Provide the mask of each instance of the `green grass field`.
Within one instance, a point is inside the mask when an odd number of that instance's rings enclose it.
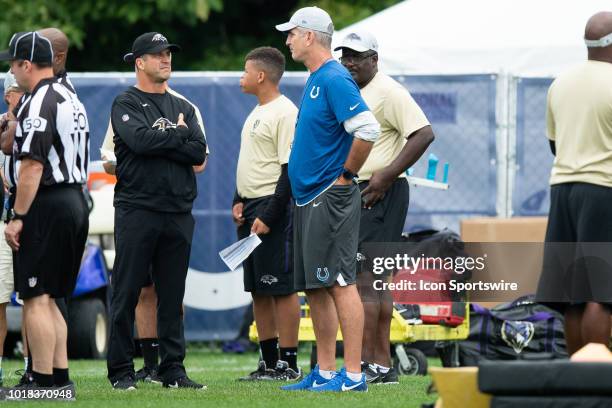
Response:
[[[107,407],[127,407],[131,408],[150,407],[214,407],[285,407],[289,408],[330,406],[337,407],[376,406],[384,408],[399,407],[407,408],[420,407],[422,403],[432,402],[436,397],[425,393],[431,377],[401,376],[399,386],[370,386],[368,393],[350,392],[339,394],[326,394],[307,392],[287,392],[279,390],[280,383],[249,383],[236,381],[237,378],[253,370],[258,357],[253,353],[240,355],[223,353],[209,349],[189,347],[185,363],[189,376],[194,380],[205,383],[208,387],[206,391],[183,390],[170,390],[157,385],[149,384],[140,385],[138,390],[130,392],[113,390],[106,378],[106,368],[104,360],[76,360],[70,362],[70,375],[76,386],[77,401],[73,404],[84,407],[100,408]],[[19,380],[12,372],[23,367],[23,360],[3,360],[2,364],[5,375],[5,386],[13,385]],[[21,407],[30,406],[57,406],[58,402],[13,402]],[[300,357],[300,365],[308,370],[308,352],[303,352]],[[439,365],[439,360],[429,359],[429,365]],[[142,359],[137,359],[136,368],[142,367]]]

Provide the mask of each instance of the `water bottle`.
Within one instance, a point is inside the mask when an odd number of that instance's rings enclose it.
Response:
[[[435,181],[437,169],[438,161],[439,161],[436,155],[432,153],[429,154],[428,163],[428,167],[427,174],[426,178],[430,180]]]

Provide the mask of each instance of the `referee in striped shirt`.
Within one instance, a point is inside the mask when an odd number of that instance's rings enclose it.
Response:
[[[17,175],[15,169],[15,159],[13,155],[13,145],[16,127],[14,118],[23,102],[28,96],[26,91],[26,95],[21,97],[16,105],[7,114],[10,120],[6,130],[0,137],[0,144],[2,151],[6,156],[3,167],[5,178],[9,191],[8,209],[13,208],[14,204],[16,189],[16,181]],[[49,40],[51,42],[53,57],[52,66],[54,75],[58,82],[63,85],[72,92],[75,93],[74,87],[67,75],[66,66],[69,45],[69,41],[64,32],[54,27],[50,27],[39,30],[38,33]],[[27,341],[27,336],[25,330],[25,324],[22,324],[22,338],[24,345],[24,356],[27,360],[25,366],[24,373],[20,380],[19,385],[22,386],[32,381],[32,362]],[[67,314],[67,306],[65,300],[58,298],[56,301],[65,319]]]
[[[88,211],[81,189],[86,180],[89,157],[89,127],[85,109],[75,94],[55,79],[52,66],[53,54],[51,41],[37,32],[20,32],[12,36],[8,50],[0,53],[0,60],[10,60],[11,70],[17,81],[28,93],[18,111],[14,147],[15,169],[17,188],[15,203],[5,233],[7,241],[15,252],[15,265],[18,279],[17,286],[24,303],[25,322],[33,360],[33,381],[28,388],[72,387],[68,373],[66,324],[53,298],[68,297],[74,289],[88,230]]]

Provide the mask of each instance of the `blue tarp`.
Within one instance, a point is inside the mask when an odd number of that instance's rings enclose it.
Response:
[[[546,135],[546,122],[545,124],[547,90],[552,82],[552,78],[520,78],[517,83],[516,142],[516,170],[512,204],[513,216],[539,216],[548,214],[550,202],[550,188],[549,181],[553,158]]]

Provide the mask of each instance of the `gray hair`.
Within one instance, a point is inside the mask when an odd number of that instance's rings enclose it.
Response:
[[[332,40],[332,36],[326,33],[318,31],[314,31],[315,38],[318,43],[326,49],[331,49]]]
[[[4,83],[4,95],[5,95],[11,91],[21,91],[21,90],[15,78],[9,69],[5,76]]]
[[[315,38],[315,41],[323,47],[331,50],[332,36],[326,33],[314,30],[303,28],[298,26],[297,29],[300,34],[300,36],[304,36],[309,31],[313,33]]]

